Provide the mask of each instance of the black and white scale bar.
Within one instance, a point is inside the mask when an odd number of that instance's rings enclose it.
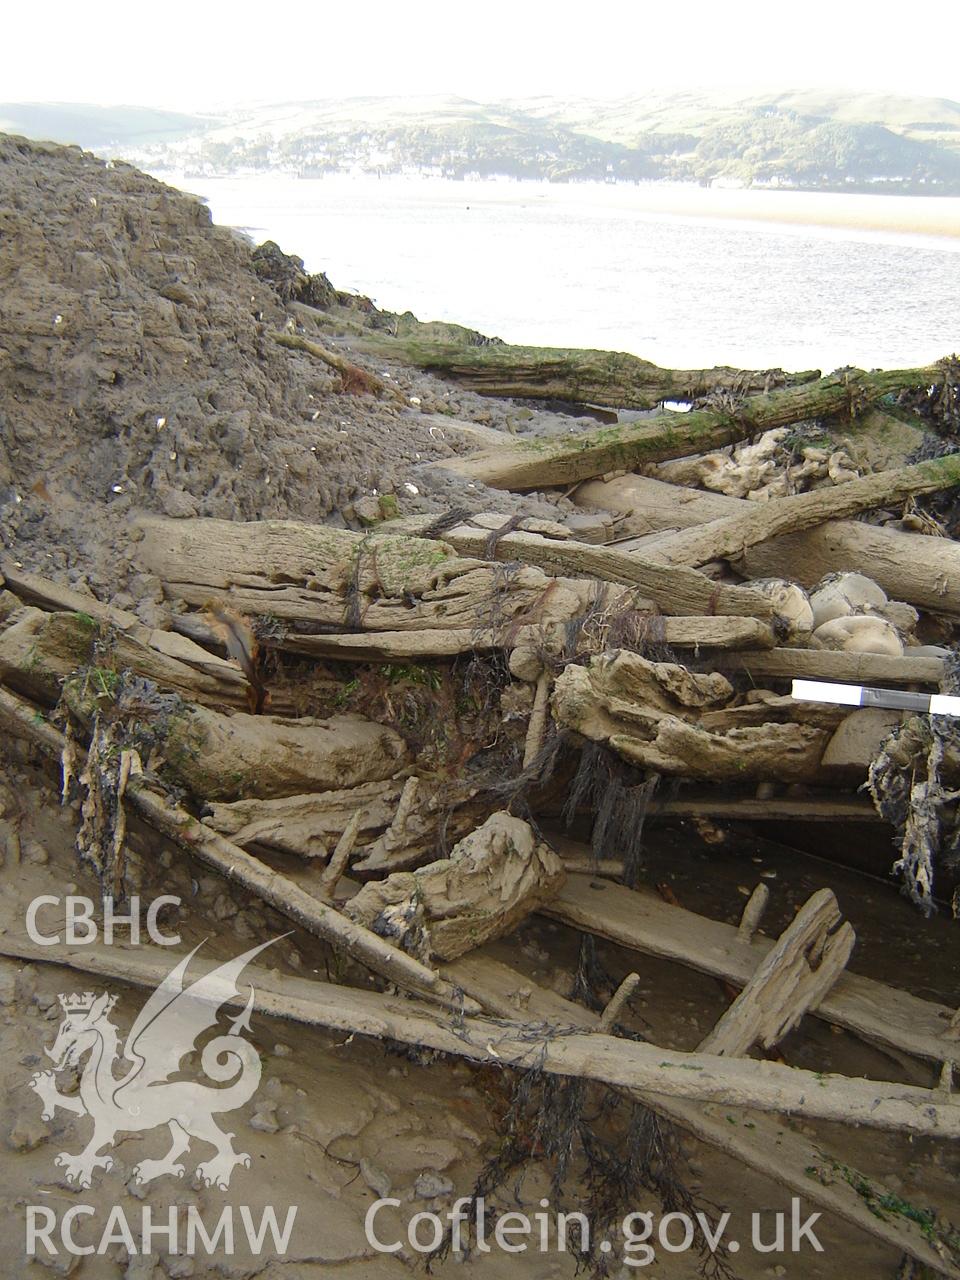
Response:
[[[792,683],[792,696],[796,700],[862,707],[872,707],[960,717],[960,697],[940,694],[927,694],[836,683],[794,679]]]

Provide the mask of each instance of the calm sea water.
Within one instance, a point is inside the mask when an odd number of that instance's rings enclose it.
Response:
[[[273,176],[218,179],[175,177],[174,182],[207,198],[216,221],[238,227],[302,257],[310,270],[327,272],[336,286],[366,293],[384,308],[467,325],[516,343],[610,348],[630,351],[666,366],[697,367],[716,364],[763,368],[897,367],[929,362],[960,347],[960,238],[919,233],[917,229],[960,234],[960,200],[720,191],[619,186],[334,177],[312,180]],[[772,214],[793,222],[763,221]]]

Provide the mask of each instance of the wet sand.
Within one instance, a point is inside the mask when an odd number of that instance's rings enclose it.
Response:
[[[946,237],[960,239],[960,197],[876,195],[871,194],[740,189],[699,188],[686,184],[651,184],[635,187],[632,203],[648,211],[697,218],[721,218],[750,222],[771,222],[799,226],[815,226],[851,230],[867,230],[890,234]]]

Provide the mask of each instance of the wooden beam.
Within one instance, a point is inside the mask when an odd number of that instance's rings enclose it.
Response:
[[[749,588],[716,582],[695,570],[645,561],[642,557],[570,539],[556,539],[521,530],[511,530],[496,538],[493,559],[524,562],[559,577],[596,578],[640,587],[666,615],[733,615],[769,619],[773,616],[772,604],[761,593]],[[486,557],[491,540],[489,531],[464,523],[441,533],[442,540],[463,554]],[[389,524],[383,527],[385,531],[396,527],[427,537],[431,519],[419,517],[396,526]]]
[[[613,425],[559,439],[533,438],[459,458],[429,464],[494,487],[519,491],[567,485],[615,470],[632,470],[650,462],[700,453],[738,442],[766,430],[804,420],[855,414],[887,393],[909,387],[925,386],[943,376],[939,365],[926,368],[868,373],[851,369],[798,387],[752,396],[734,403],[730,409],[702,409],[683,414],[667,412],[633,422]]]
[[[849,516],[878,507],[896,507],[912,496],[954,487],[960,482],[960,456],[953,454],[894,470],[861,477],[842,484],[754,504],[751,510],[651,540],[643,549],[643,555],[664,563],[694,567],[713,560],[740,558],[748,548],[783,535],[798,533],[828,521]]]
[[[813,1140],[769,1115],[737,1108],[707,1106],[650,1093],[633,1092],[627,1095],[705,1142],[853,1226],[884,1242],[899,1255],[905,1253],[951,1280],[960,1280],[960,1266],[933,1246],[918,1224],[905,1215],[877,1215],[857,1188],[868,1188],[875,1204],[891,1193],[879,1181],[851,1167],[847,1158],[833,1155],[827,1141]],[[600,1016],[544,987],[480,950],[444,968],[445,976],[471,994],[491,1013],[504,1017],[516,1017],[521,1009],[530,1019],[541,1019],[559,1026],[575,1026],[587,1030],[600,1030]]]
[[[578,1029],[558,1037],[554,1028],[523,1021],[467,1016],[452,1022],[445,1011],[372,992],[318,981],[294,985],[296,980],[282,979],[291,994],[264,1001],[261,971],[250,965],[245,973],[264,1012],[282,1010],[299,1020],[339,1030],[415,1044],[477,1062],[577,1077],[625,1089],[651,1091],[663,1096],[788,1113],[938,1137],[960,1137],[960,1101],[938,1091],[897,1084],[816,1073],[775,1063],[669,1050],[655,1045]],[[155,987],[177,959],[172,953],[151,964],[146,946],[122,955],[118,948],[87,947],[51,956],[48,949],[9,931],[0,936],[0,955],[62,964]]]
[[[665,400],[691,400],[721,389],[741,395],[817,381],[819,370],[785,374],[782,370],[745,371],[727,367],[692,370],[665,369],[629,353],[598,350],[517,346],[501,343],[479,346],[429,341],[412,337],[394,337],[367,331],[353,342],[355,348],[444,376],[476,393],[492,396],[558,400],[619,408],[650,409]]]
[[[760,681],[773,677],[787,679],[807,677],[853,683],[931,684],[938,685],[944,674],[944,660],[930,656],[910,657],[909,651],[902,657],[873,654],[776,647],[764,652],[734,653],[719,655],[714,665],[725,672],[740,671]]]
[[[668,959],[744,988],[775,943],[759,933],[748,944],[739,937],[737,928],[670,904],[648,890],[634,890],[586,876],[571,875],[554,899],[540,910],[542,914],[636,951]],[[818,1017],[859,1034],[866,1039],[938,1063],[960,1059],[960,1043],[946,1034],[953,1011],[942,1005],[920,999],[903,990],[879,983],[846,970],[815,1011]],[[554,841],[562,851],[588,852],[571,841]]]
[[[545,630],[558,631],[561,624],[547,624],[546,628],[531,626],[507,627],[499,630],[462,628],[445,630],[431,629],[420,631],[387,631],[309,635],[293,632],[281,637],[278,648],[307,656],[349,661],[398,660],[449,656],[462,653],[540,644]],[[774,646],[774,631],[770,622],[754,617],[694,615],[678,617],[652,615],[649,621],[650,632],[661,643],[678,648],[719,650],[768,649]]]
[[[716,787],[709,790],[684,791],[676,798],[652,803],[646,821],[705,816],[733,821],[766,822],[858,822],[879,823],[883,821],[870,801],[855,795],[838,793],[835,797],[821,794],[807,796],[777,795],[774,800],[763,800],[752,797],[731,797],[727,788]]]

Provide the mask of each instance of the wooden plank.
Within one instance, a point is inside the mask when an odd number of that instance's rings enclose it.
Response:
[[[738,936],[737,928],[667,903],[651,891],[635,890],[582,875],[571,875],[556,897],[542,909],[542,914],[626,947],[671,960],[742,987],[748,983],[775,942],[759,933],[748,943]],[[853,1031],[869,1040],[937,1063],[960,1060],[960,1043],[946,1038],[952,1011],[945,1006],[922,1000],[907,992],[847,971],[815,1010],[818,1017]],[[583,846],[554,841],[563,852],[587,853]]]
[[[904,1216],[878,1216],[854,1187],[869,1187],[875,1202],[890,1193],[881,1183],[849,1165],[849,1161],[833,1154],[826,1142],[815,1141],[788,1127],[775,1117],[739,1108],[722,1108],[666,1098],[651,1092],[632,1092],[627,1095],[711,1145],[810,1202],[889,1245],[897,1254],[906,1253],[951,1280],[960,1280],[960,1268],[935,1250],[917,1223]],[[600,1016],[544,987],[480,950],[444,968],[445,977],[460,986],[493,1014],[515,1018],[519,1012],[557,1025],[598,1030]],[[842,1169],[848,1176],[837,1176]]]
[[[716,559],[736,559],[749,548],[777,537],[798,533],[827,521],[850,516],[877,507],[894,507],[915,495],[955,487],[960,481],[960,460],[953,454],[894,470],[863,476],[845,483],[755,503],[752,509],[652,540],[642,553],[654,560],[694,567]]]
[[[767,597],[748,587],[716,582],[697,570],[647,561],[641,556],[569,539],[560,540],[521,530],[511,530],[496,539],[493,559],[530,564],[556,576],[591,577],[640,587],[665,614],[732,615],[771,619],[774,609]],[[491,533],[462,523],[439,534],[443,541],[464,554],[479,557],[487,556]],[[403,521],[404,528],[423,537],[429,527],[429,518],[420,518],[416,521]],[[395,526],[385,524],[384,530],[388,531]]]
[[[543,1070],[550,1074],[584,1078],[620,1088],[653,1090],[666,1096],[788,1113],[940,1137],[960,1137],[960,1102],[942,1092],[898,1084],[816,1073],[775,1063],[675,1051],[644,1042],[576,1030],[558,1037],[553,1028],[525,1021],[456,1016],[423,1002],[401,1001],[379,993],[322,982],[312,982],[298,988],[300,1020],[342,1030],[420,1045],[472,1061]],[[150,965],[145,946],[123,956],[125,974],[120,972],[119,949],[100,948],[102,973],[152,985],[168,972],[178,957],[168,954]],[[0,954],[59,964],[67,960],[11,930],[0,936]],[[93,946],[69,952],[72,967],[94,972]],[[244,975],[257,991],[262,972],[250,965]],[[286,1002],[282,996],[273,996],[273,1009]],[[274,978],[292,991],[289,980]]]
[[[808,1009],[814,1009],[841,975],[855,944],[855,933],[848,922],[831,932],[842,919],[833,890],[825,888],[814,893],[795,916],[757,968],[753,976],[698,1047],[703,1051],[742,1057],[758,1042],[765,1048],[772,1048],[797,1026]],[[741,940],[748,941],[756,934],[751,918],[742,918],[737,930]]]
[[[545,624],[541,627],[515,626],[497,630],[468,628],[409,631],[387,631],[309,635],[292,632],[282,638],[278,647],[307,656],[354,661],[450,656],[462,653],[539,644],[546,632],[559,632],[560,624]],[[771,649],[775,641],[771,623],[752,617],[708,616],[662,617],[654,615],[649,620],[651,635],[664,644],[679,648],[722,650],[751,648]]]
[[[709,791],[700,790],[652,804],[647,816],[647,822],[661,818],[710,817],[734,821],[769,822],[860,822],[879,823],[883,821],[871,801],[855,795],[839,794],[835,797],[820,795],[806,797],[777,795],[773,801],[746,797],[730,797],[724,790],[717,788]]]
[[[939,685],[945,670],[942,658],[928,656],[910,657],[908,652],[903,658],[874,654],[774,647],[769,651],[725,654],[717,658],[716,668],[725,671],[742,671],[756,681],[772,677],[787,679],[810,677],[854,683],[877,682],[900,684],[918,683]]]

